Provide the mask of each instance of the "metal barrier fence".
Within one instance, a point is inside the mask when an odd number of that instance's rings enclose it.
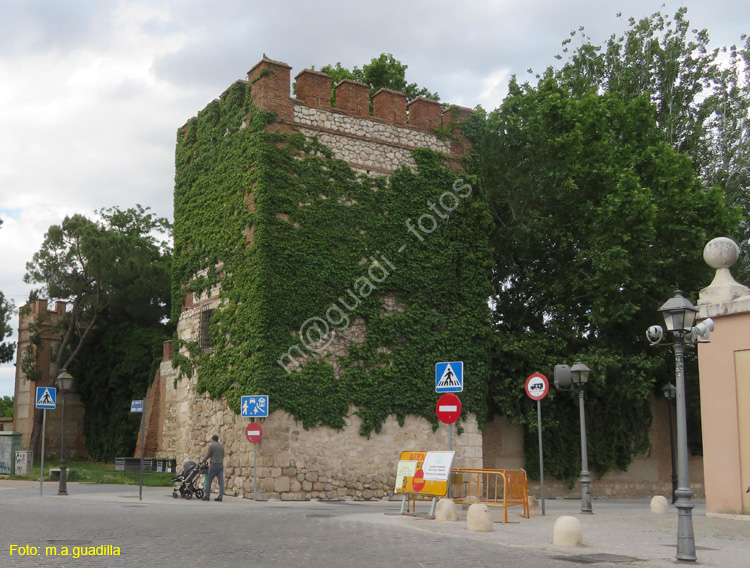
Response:
[[[507,516],[508,506],[523,506],[523,517],[529,518],[529,512],[527,478],[525,470],[519,469],[470,469],[458,468],[451,471],[451,495],[456,503],[466,504],[481,503],[490,506],[503,508],[503,523],[507,523]]]

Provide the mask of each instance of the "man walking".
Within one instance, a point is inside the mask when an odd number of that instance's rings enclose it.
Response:
[[[224,490],[223,467],[224,449],[223,445],[219,443],[217,434],[212,437],[212,442],[209,446],[208,451],[203,461],[207,463],[210,458],[210,466],[205,480],[204,489],[204,501],[210,501],[211,487],[214,476],[218,478],[219,492],[218,497],[214,500],[220,502],[223,500]]]

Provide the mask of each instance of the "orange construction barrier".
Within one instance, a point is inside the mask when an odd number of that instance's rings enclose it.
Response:
[[[519,505],[523,507],[523,517],[529,518],[529,513],[527,477],[525,470],[519,469],[470,469],[460,468],[451,470],[451,495],[455,502],[463,504],[482,503],[488,506],[503,507],[503,523],[507,523],[507,513],[508,507]]]

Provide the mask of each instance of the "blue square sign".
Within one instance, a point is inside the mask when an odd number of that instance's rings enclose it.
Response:
[[[463,392],[463,362],[441,362],[436,364],[435,389],[437,393]]]
[[[241,396],[241,417],[267,417],[269,404],[268,401],[268,395],[254,395],[250,396]]]
[[[36,387],[36,408],[43,409],[56,409],[56,388],[52,387]]]

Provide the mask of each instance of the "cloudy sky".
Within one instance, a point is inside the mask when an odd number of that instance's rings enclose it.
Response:
[[[38,249],[49,226],[74,213],[91,214],[102,207],[144,205],[171,220],[175,130],[249,70],[264,54],[293,66],[292,76],[304,68],[340,62],[347,67],[359,66],[386,51],[408,65],[407,79],[439,93],[444,102],[494,109],[501,102],[510,75],[525,76],[527,69],[541,70],[552,63],[569,32],[582,26],[597,44],[625,29],[627,17],[641,18],[660,9],[669,14],[687,4],[692,25],[708,29],[715,46],[739,43],[741,34],[750,31],[750,4],[733,0],[649,1],[572,0],[394,1],[286,1],[224,0],[218,3],[199,0],[0,0],[0,215],[5,223],[0,230],[0,289],[19,306],[25,302],[31,288],[22,282],[25,264]],[[0,366],[0,396],[13,394],[14,366]]]

